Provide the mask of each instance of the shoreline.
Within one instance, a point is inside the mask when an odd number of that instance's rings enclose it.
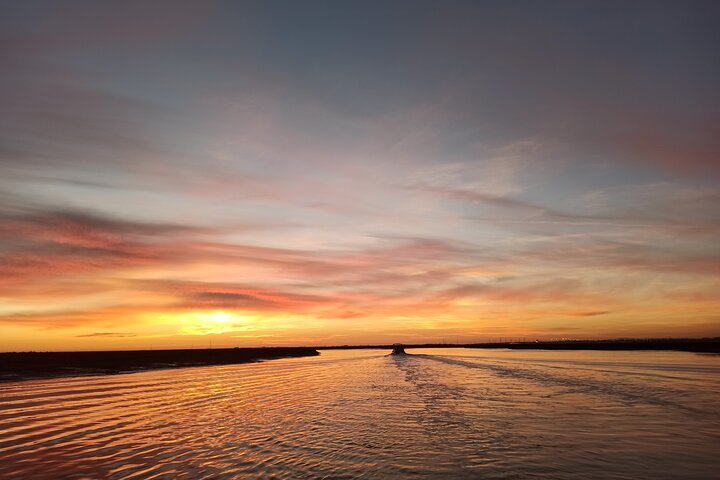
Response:
[[[14,352],[0,353],[0,383],[43,379],[122,374],[153,370],[249,363],[264,360],[321,355],[318,350],[375,349],[392,350],[394,345],[338,345],[334,346],[299,347],[278,347],[150,350],[57,352]],[[720,338],[704,339],[586,340],[475,343],[459,344],[403,344],[405,349],[430,348],[513,349],[536,350],[565,350],[628,351],[679,351],[695,353],[720,354]]]
[[[320,353],[313,347],[262,347],[258,348],[238,348],[171,350],[103,351],[61,352],[22,352],[0,353],[0,383],[43,379],[97,375],[111,375],[127,373],[134,373],[151,370],[250,363],[258,361],[293,357],[316,356]]]
[[[611,351],[680,351],[694,353],[720,353],[720,339],[678,340],[589,340],[555,341],[511,342],[499,347],[494,344],[476,344],[468,345],[467,348],[498,348],[521,349],[564,350],[588,350]]]
[[[695,353],[703,353],[720,354],[720,338],[708,338],[706,339],[654,339],[640,340],[636,339],[596,340],[535,341],[527,342],[488,342],[480,343],[434,344],[430,343],[422,344],[403,344],[404,348],[464,348],[487,349],[521,349],[544,350],[589,350],[612,351],[679,351]],[[393,345],[368,345],[354,346],[350,345],[332,346],[322,346],[314,347],[320,350],[349,349],[385,349],[392,350]]]

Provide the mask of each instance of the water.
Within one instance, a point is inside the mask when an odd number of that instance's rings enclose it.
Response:
[[[559,479],[717,479],[720,468],[720,356],[673,352],[555,352],[453,349],[414,350],[408,357],[389,357],[384,350],[324,351],[320,357],[277,360],[254,364],[155,371],[114,376],[70,378],[0,384],[0,478],[54,479],[65,478],[329,478],[404,479],[408,478]]]

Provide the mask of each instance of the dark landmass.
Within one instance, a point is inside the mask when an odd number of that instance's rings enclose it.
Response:
[[[0,382],[45,378],[87,375],[101,375],[136,372],[152,369],[234,364],[270,359],[319,355],[316,349],[308,347],[267,347],[263,348],[236,348],[214,349],[115,351],[62,352],[34,352],[0,353]]]
[[[478,348],[501,349],[532,349],[555,350],[602,350],[617,351],[621,350],[656,351],[665,350],[704,353],[720,353],[720,338],[704,338],[700,339],[630,339],[543,341],[521,342],[497,342],[462,344],[404,344],[404,348]],[[345,349],[393,349],[393,345],[371,345],[355,346],[343,345],[341,346],[321,346],[316,348],[320,350]]]
[[[631,339],[609,340],[580,340],[558,341],[512,342],[501,345],[493,343],[483,343],[467,345],[468,348],[498,348],[521,349],[568,350],[608,350],[615,351],[624,350],[657,351],[663,350],[705,353],[720,353],[720,339],[716,338],[709,339],[660,339],[638,340]]]

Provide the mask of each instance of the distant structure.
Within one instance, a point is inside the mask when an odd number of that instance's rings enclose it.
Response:
[[[403,345],[399,343],[395,343],[394,345],[393,343],[393,349],[391,353],[391,355],[406,355],[406,353]]]

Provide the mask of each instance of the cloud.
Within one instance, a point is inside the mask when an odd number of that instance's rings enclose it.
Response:
[[[544,207],[509,196],[492,194],[477,190],[420,184],[407,187],[408,189],[435,194],[452,199],[488,205],[506,210],[510,210],[526,219],[534,219],[546,221],[563,221],[567,222],[576,221],[588,222],[601,220],[600,219],[578,215],[573,215]]]
[[[464,216],[467,220],[500,226],[515,231],[558,236],[571,233],[591,233],[599,238],[608,235],[630,239],[645,236],[662,237],[676,241],[679,237],[690,243],[697,237],[716,237],[720,232],[720,218],[717,214],[718,190],[711,187],[691,187],[675,183],[634,184],[595,190],[585,193],[572,202],[572,209],[583,213],[574,213],[551,208],[511,196],[490,194],[479,190],[439,185],[417,184],[406,188],[415,191],[480,206]]]
[[[0,238],[10,236],[42,241],[53,244],[87,248],[108,249],[128,241],[138,239],[213,232],[214,229],[174,224],[130,221],[103,217],[85,212],[69,211],[41,211],[1,215]]]
[[[490,300],[494,302],[525,304],[557,303],[562,304],[566,303],[575,305],[586,303],[602,304],[609,301],[608,297],[599,293],[590,292],[586,285],[580,280],[568,278],[559,278],[549,279],[545,278],[532,281],[515,281],[496,283],[460,285],[442,292],[435,298],[444,302],[456,302],[460,300]]]
[[[564,314],[566,315],[584,317],[589,317],[610,314],[608,313],[613,313],[610,311],[583,311],[579,312],[569,312]]]
[[[716,252],[698,252],[693,249],[687,250],[664,246],[608,240],[600,238],[571,238],[552,242],[547,242],[531,246],[516,255],[519,261],[536,262],[555,266],[553,268],[579,272],[585,271],[608,272],[616,269],[633,272],[650,272],[680,275],[716,275],[720,269],[720,255]]]
[[[166,291],[178,294],[181,302],[176,307],[188,309],[229,309],[243,311],[257,311],[298,312],[329,304],[333,305],[343,301],[337,296],[329,297],[317,295],[305,294],[290,290],[234,284],[226,284],[206,282],[189,282],[172,281],[168,282],[156,282],[156,287]]]
[[[178,225],[174,224],[138,222],[101,217],[93,214],[65,211],[33,211],[29,212],[0,213],[0,248],[5,254],[0,262],[1,282],[15,283],[21,281],[32,281],[54,276],[74,275],[92,272],[99,272],[167,263],[184,255],[180,245],[184,239],[217,231],[210,228]]]
[[[95,333],[80,335],[75,336],[78,338],[98,337],[117,338],[124,338],[135,337],[138,335],[134,333],[105,332],[98,332],[100,333]]]

